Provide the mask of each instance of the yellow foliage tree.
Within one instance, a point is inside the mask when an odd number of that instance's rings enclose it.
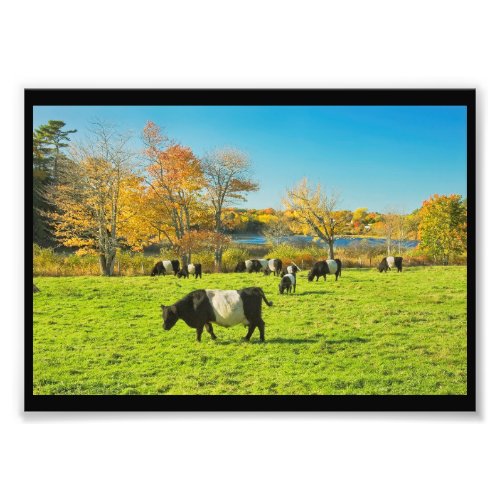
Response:
[[[49,215],[54,224],[55,235],[62,244],[69,247],[78,247],[77,253],[91,253],[99,256],[102,275],[113,276],[116,252],[121,242],[128,242],[135,246],[146,239],[145,235],[140,233],[139,226],[134,225],[133,220],[136,216],[136,204],[132,202],[141,190],[141,183],[139,178],[130,172],[114,168],[111,163],[101,158],[88,157],[76,163],[70,173],[65,173],[64,183],[56,186],[53,192],[53,201],[58,210]],[[134,196],[128,192],[133,190]]]
[[[337,195],[327,195],[318,183],[315,188],[310,185],[306,177],[294,187],[286,191],[286,195],[283,201],[286,212],[290,219],[290,227],[294,232],[302,234],[310,234],[328,244],[328,255],[330,259],[334,259],[334,243],[336,238],[346,227],[351,221],[345,219],[345,213],[352,213],[345,211],[334,211],[337,204]]]

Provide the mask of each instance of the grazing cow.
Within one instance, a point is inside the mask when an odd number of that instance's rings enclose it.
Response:
[[[171,274],[177,275],[180,269],[179,260],[166,260],[164,261],[160,261],[156,263],[151,273],[151,276]]]
[[[226,327],[242,324],[248,327],[248,333],[243,339],[249,341],[256,327],[259,329],[261,342],[265,340],[265,324],[262,318],[262,300],[270,307],[273,303],[267,300],[262,289],[258,287],[251,287],[238,290],[195,290],[171,306],[161,306],[163,317],[163,329],[170,330],[180,318],[189,326],[196,329],[197,341],[201,341],[201,336],[204,326],[212,339],[216,339],[211,323]]]
[[[403,261],[402,257],[397,257],[387,256],[389,257],[384,257],[377,267],[378,267],[379,272],[387,272],[387,270],[391,270],[393,267],[397,267],[398,272],[402,272],[402,261]]]
[[[284,268],[280,275],[280,277],[284,277],[287,274],[293,274],[295,275],[298,271],[299,270],[297,266],[294,264],[287,266],[285,270]]]
[[[265,259],[251,259],[245,261],[245,266],[248,273],[263,271],[265,273],[268,268],[268,261]]]
[[[341,276],[341,269],[342,265],[340,259],[336,259],[332,260],[330,259],[326,259],[328,260],[316,262],[313,266],[311,270],[308,275],[308,281],[311,282],[316,276],[316,281],[318,281],[319,277],[323,276],[326,282],[326,274],[335,274],[337,282],[339,276]]]
[[[268,268],[266,272],[266,274],[270,274],[272,272],[274,276],[278,276],[282,269],[283,264],[281,260],[279,259],[270,259],[268,262]]]
[[[183,266],[183,269],[177,273],[178,278],[184,277],[185,278],[189,278],[190,273],[195,275],[195,279],[199,277],[201,280],[202,274],[202,269],[201,264],[188,264],[187,268]]]
[[[283,276],[279,285],[279,294],[283,294],[286,290],[289,294],[293,287],[293,293],[295,293],[296,283],[296,275],[291,273]]]
[[[242,272],[246,270],[245,262],[243,261],[239,261],[236,266],[234,272]]]

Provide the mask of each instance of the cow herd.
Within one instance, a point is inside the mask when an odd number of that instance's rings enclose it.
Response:
[[[201,337],[204,327],[212,339],[216,339],[213,329],[212,323],[226,327],[242,324],[249,327],[244,340],[249,341],[256,327],[258,328],[261,342],[265,340],[265,324],[262,318],[262,300],[270,307],[273,302],[267,300],[261,287],[249,287],[238,290],[197,290],[190,293],[175,303],[169,306],[161,306],[163,318],[163,329],[170,330],[180,318],[189,326],[196,329],[197,340],[201,342]],[[283,262],[279,259],[251,259],[243,261],[237,263],[234,272],[245,272],[250,273],[261,272],[265,275],[272,274],[281,278],[278,288],[280,294],[296,292],[298,265],[292,264],[283,269]],[[164,260],[156,263],[151,272],[151,276],[172,274],[180,278],[188,278],[191,274],[196,278],[202,278],[202,264],[189,264],[180,268],[179,260]],[[310,283],[316,278],[316,283],[322,276],[326,282],[326,274],[335,275],[335,282],[341,276],[342,262],[338,259],[327,259],[315,263],[309,272],[307,278]],[[396,257],[389,256],[383,258],[377,267],[380,273],[396,268],[398,272],[402,272],[402,257]]]

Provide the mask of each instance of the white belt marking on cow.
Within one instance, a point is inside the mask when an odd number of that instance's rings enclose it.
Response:
[[[268,261],[268,266],[271,271],[276,271],[276,259],[272,259]]]
[[[288,277],[290,280],[292,285],[295,285],[295,276],[292,274],[287,274],[283,277]]]
[[[334,260],[326,260],[330,273],[330,274],[334,274],[337,272],[338,266],[336,261]]]
[[[245,260],[245,266],[247,270],[249,270],[252,264],[252,261],[250,260]]]
[[[188,273],[193,274],[195,273],[195,268],[194,264],[188,264]]]
[[[244,314],[243,303],[242,299],[236,290],[206,290],[207,295],[214,312],[216,319],[216,324],[226,327],[230,327],[242,323],[246,325],[250,324]]]
[[[166,261],[162,261],[162,263],[165,269],[166,273],[173,273],[173,269],[172,264],[170,260],[164,260]]]
[[[393,256],[388,256],[386,260],[387,260],[387,265],[388,263],[389,268],[393,268],[395,264],[395,260]]]
[[[260,270],[265,271],[268,267],[268,260],[264,259],[258,259],[262,266],[262,269]]]

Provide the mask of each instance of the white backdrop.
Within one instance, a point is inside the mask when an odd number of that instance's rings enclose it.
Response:
[[[1,60],[2,216],[2,281],[3,327],[0,337],[1,402],[0,422],[1,498],[65,499],[202,498],[336,498],[350,499],[499,498],[498,465],[499,433],[499,382],[498,273],[498,198],[500,89],[498,15],[489,1],[318,1],[266,1],[144,2],[88,0],[79,4],[59,1],[45,2],[12,1],[2,7]],[[478,92],[478,215],[479,411],[476,415],[454,414],[175,414],[130,414],[22,415],[22,345],[23,331],[22,286],[23,190],[23,87],[364,87],[476,87]]]

